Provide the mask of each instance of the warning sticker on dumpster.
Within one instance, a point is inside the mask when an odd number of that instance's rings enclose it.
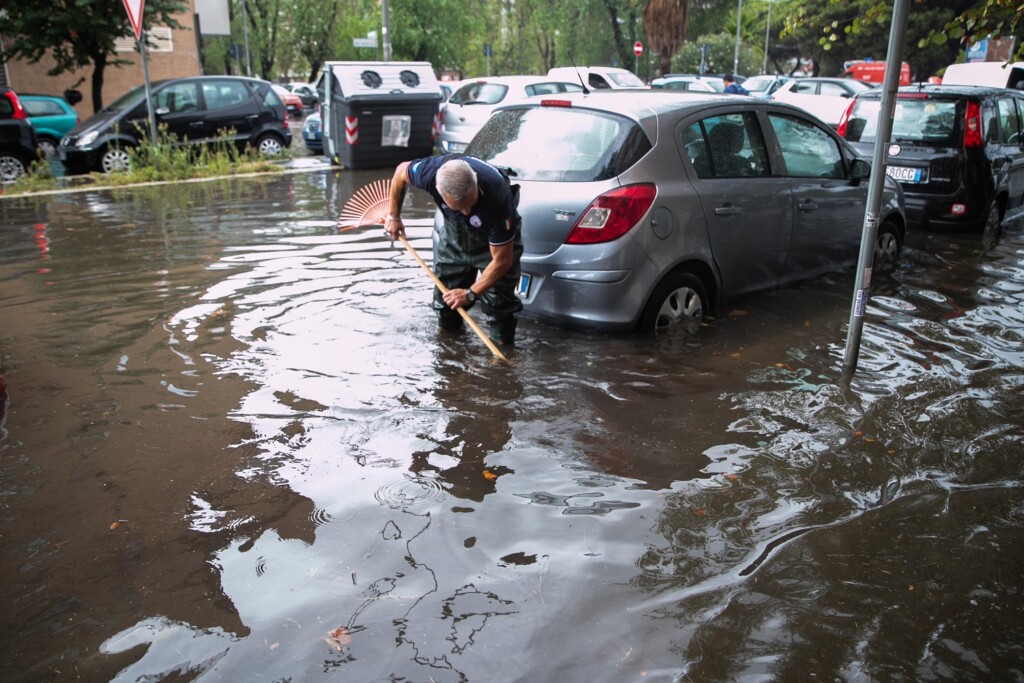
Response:
[[[384,147],[392,146],[399,147],[408,147],[411,131],[411,115],[382,116],[382,138],[381,145]]]

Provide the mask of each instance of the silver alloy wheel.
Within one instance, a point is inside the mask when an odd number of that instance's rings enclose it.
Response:
[[[25,167],[22,161],[18,157],[7,154],[0,154],[0,182],[5,183],[9,183],[18,179],[25,171]]]
[[[900,252],[900,246],[898,238],[896,234],[892,229],[887,229],[884,224],[877,234],[874,252],[874,259],[879,262],[891,263],[898,259]]]
[[[38,143],[39,149],[46,160],[57,159],[57,145],[49,139],[45,138],[39,138]]]
[[[656,328],[662,331],[665,327],[684,323],[690,325],[694,324],[699,325],[703,317],[703,307],[700,293],[688,286],[683,285],[672,291],[666,296],[658,312],[656,320]]]
[[[283,151],[283,147],[280,141],[275,136],[267,135],[260,139],[257,144],[258,146],[258,150],[262,155],[267,157],[280,156]]]
[[[102,155],[100,164],[101,170],[105,173],[130,170],[130,156],[127,150],[122,148],[109,148]]]

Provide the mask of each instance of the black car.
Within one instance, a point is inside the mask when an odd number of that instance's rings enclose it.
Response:
[[[28,121],[26,113],[14,91],[7,87],[0,86],[0,183],[8,183],[18,179],[26,170],[32,162],[38,159],[37,139],[32,125]]]
[[[267,156],[277,156],[291,144],[292,137],[285,107],[268,82],[251,78],[220,76],[205,76],[155,82],[151,86],[154,112],[157,124],[166,127],[168,133],[189,144],[200,144],[231,140],[240,149],[251,146]],[[57,152],[68,173],[121,170],[128,168],[130,149],[149,139],[150,131],[144,88],[140,86],[130,91],[77,126],[62,139]]]
[[[902,184],[905,196],[908,222],[917,227],[983,229],[994,230],[1004,221],[1024,213],[1024,92],[992,87],[923,84],[898,88],[891,140],[887,156],[887,173]],[[870,158],[875,143],[878,115],[881,108],[881,91],[875,90],[857,95],[836,130],[859,151]]]

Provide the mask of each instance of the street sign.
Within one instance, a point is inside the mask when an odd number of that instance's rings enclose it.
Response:
[[[132,27],[137,40],[141,39],[141,30],[142,24],[141,20],[143,12],[144,0],[122,0]]]
[[[376,36],[372,38],[354,38],[352,42],[353,47],[360,48],[377,48],[377,41]]]
[[[633,46],[634,55],[637,57],[641,56],[643,52],[643,45],[641,41],[636,41]]]

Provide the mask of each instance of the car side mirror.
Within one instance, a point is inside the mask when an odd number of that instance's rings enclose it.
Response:
[[[166,107],[160,107],[154,110],[154,114],[158,116],[164,116],[170,114],[170,109]]]
[[[870,163],[862,159],[857,158],[853,160],[850,170],[850,176],[853,181],[860,181],[869,177],[871,172],[871,167]]]

